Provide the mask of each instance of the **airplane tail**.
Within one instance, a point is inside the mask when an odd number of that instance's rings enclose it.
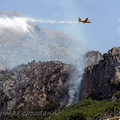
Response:
[[[82,21],[82,20],[79,16],[78,19],[79,22]]]

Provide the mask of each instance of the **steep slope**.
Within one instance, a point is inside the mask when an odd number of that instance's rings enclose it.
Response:
[[[24,106],[25,102],[26,103],[36,106],[35,105],[41,106],[39,107],[44,107],[49,104],[49,102],[53,101],[58,102],[62,105],[68,104],[67,103],[69,98],[68,93],[68,79],[70,75],[72,69],[73,68],[68,65],[64,64],[60,62],[55,61],[47,62],[40,62],[36,63],[34,60],[33,62],[29,63],[26,65],[22,65],[17,67],[10,71],[0,71],[0,79],[1,79],[3,83],[1,84],[3,85],[1,91],[1,105],[3,105],[3,107],[1,107],[1,111],[8,110],[12,109],[13,107]]]
[[[115,101],[113,102],[109,100],[108,101],[106,100],[99,101],[90,99],[87,99],[83,100],[75,104],[69,106],[58,111],[58,115],[52,115],[44,119],[45,120],[110,120],[106,118],[109,118],[116,116],[119,116],[120,106],[120,101]]]
[[[99,64],[94,65],[91,69],[91,67],[87,67],[83,75],[82,83],[81,87],[82,86],[80,94],[80,99],[84,99],[90,97],[92,97],[98,99],[108,98],[112,98],[116,92],[120,90],[120,47],[114,47],[105,54],[104,53],[103,58],[104,59],[100,60]]]
[[[99,62],[102,58],[102,54],[98,51],[87,51],[85,55],[86,67],[93,67],[94,65],[99,63]]]
[[[63,63],[57,61],[43,62],[36,62],[34,61],[29,63],[25,65],[24,64],[14,68],[12,70],[0,71],[0,80],[1,96],[0,94],[1,100],[1,104],[3,104],[3,107],[1,107],[1,111],[6,110],[10,110],[11,108],[20,106],[26,104],[24,103],[28,103],[35,106],[36,105],[43,107],[47,105],[51,101],[59,102],[62,106],[65,105],[67,105],[70,98],[69,99],[70,96],[68,94],[69,86],[70,88],[69,84],[73,86],[75,84],[74,81],[80,77],[76,68],[74,65],[63,64]],[[89,63],[87,66],[91,67],[94,64],[99,62],[101,55],[100,53],[94,51],[90,51],[86,53],[86,61],[87,59]],[[70,84],[70,78],[73,82],[73,84]],[[75,76],[70,76],[74,73],[75,72],[76,73]],[[90,65],[90,57],[92,62]],[[92,61],[94,58],[94,62]],[[78,91],[79,91],[79,87],[78,90],[76,89]]]
[[[34,32],[29,34],[26,34],[23,36],[8,34],[5,37],[3,33],[0,38],[0,61],[5,64],[8,68],[12,68],[18,65],[23,63],[27,63],[35,59],[35,60],[40,61],[56,60],[65,61],[69,61],[69,55],[72,55],[72,52],[70,47],[71,39],[64,34],[59,32],[54,31],[40,28],[36,26],[33,27]],[[9,32],[8,30],[7,32]]]

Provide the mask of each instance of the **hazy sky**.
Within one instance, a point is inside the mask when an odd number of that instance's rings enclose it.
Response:
[[[90,24],[84,24],[80,23],[72,24],[39,24],[40,27],[47,28],[63,32],[79,40],[82,40],[85,44],[88,49],[93,50],[98,50],[103,53],[107,52],[107,51],[113,47],[120,46],[120,0],[69,0],[59,0],[61,1],[53,0],[1,0],[0,3],[0,10],[13,10],[22,12],[24,14],[29,17],[40,18],[47,20],[68,20],[66,21],[72,20],[74,21],[78,20],[79,15],[84,20],[87,16],[92,23]]]

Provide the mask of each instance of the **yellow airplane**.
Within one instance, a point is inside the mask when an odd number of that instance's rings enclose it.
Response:
[[[91,20],[90,22],[88,18],[87,18],[84,20],[82,20],[79,16],[78,20],[79,22],[86,23],[91,23]]]

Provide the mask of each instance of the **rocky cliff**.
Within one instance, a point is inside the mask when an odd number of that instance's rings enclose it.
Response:
[[[102,54],[98,51],[87,51],[85,55],[86,67],[90,67],[94,66],[94,65],[99,63],[99,62],[102,58]]]
[[[53,101],[57,101],[58,102],[62,105],[66,105],[68,104],[69,96],[68,94],[70,77],[72,73],[76,71],[77,72],[75,67],[72,65],[64,64],[60,62],[56,61],[46,62],[37,62],[33,61],[25,65],[23,64],[18,66],[11,70],[1,70],[0,73],[0,86],[1,90],[0,94],[1,100],[1,111],[11,110],[14,107],[18,107],[23,106],[27,103],[33,105],[37,105],[41,107],[44,107],[49,104],[49,102]],[[98,51],[88,51],[85,56],[86,62],[86,67],[90,67],[90,68],[96,63],[98,63],[102,56]],[[78,79],[79,75],[78,74],[72,77],[75,77],[71,80],[73,81],[77,79]],[[71,85],[74,85],[74,81],[73,84]]]
[[[84,72],[81,86],[82,86],[80,94],[80,99],[86,99],[84,98],[92,97],[98,99],[100,99],[107,98],[105,99],[112,98],[116,92],[120,90],[120,47],[115,47],[108,51],[108,53],[104,54],[103,57],[98,64],[96,64],[92,67],[86,67],[85,72]]]
[[[0,71],[0,79],[2,83],[1,86],[1,90],[0,95],[1,99],[1,103],[0,105],[1,111],[10,110],[14,107],[17,107],[24,106],[24,104],[39,105],[37,106],[44,107],[50,103],[48,102],[55,101],[56,101],[62,104],[61,105],[67,104],[69,98],[68,93],[68,81],[67,81],[70,75],[72,68],[70,65],[64,64],[60,62],[56,61],[44,62],[38,62],[32,61],[34,62],[29,63],[26,65],[21,65],[15,68],[10,71],[6,70],[7,71]]]

